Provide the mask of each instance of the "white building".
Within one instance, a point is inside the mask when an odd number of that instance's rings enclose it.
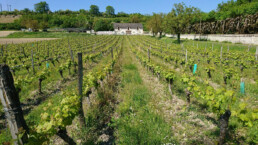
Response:
[[[114,23],[113,25],[115,33],[115,34],[120,35],[142,35],[143,33],[143,25],[140,23]]]

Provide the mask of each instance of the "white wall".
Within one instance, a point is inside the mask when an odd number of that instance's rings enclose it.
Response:
[[[99,35],[114,35],[116,33],[113,31],[97,31],[96,34]]]
[[[131,30],[131,35],[138,35],[143,34],[143,29],[138,28],[140,29],[139,30],[135,29],[129,29],[130,32]],[[119,30],[117,29],[114,30],[116,34],[121,35],[126,35],[126,31],[128,31],[128,29],[122,29],[120,28]]]
[[[226,41],[230,42],[235,43],[249,44],[258,45],[258,34],[209,34],[205,35],[195,34],[181,34],[181,36],[180,37],[184,39],[193,39],[191,40],[198,39],[206,39],[212,41],[217,41],[221,42]],[[174,35],[166,34],[167,37],[177,37],[177,35]]]

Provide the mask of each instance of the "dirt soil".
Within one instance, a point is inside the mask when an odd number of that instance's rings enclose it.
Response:
[[[13,44],[12,43],[16,44],[21,43],[33,42],[37,41],[50,40],[54,40],[59,38],[2,38],[4,39],[0,39],[0,44],[7,44],[5,43],[9,44]]]
[[[18,31],[0,31],[0,37],[5,37],[12,33],[16,32]]]

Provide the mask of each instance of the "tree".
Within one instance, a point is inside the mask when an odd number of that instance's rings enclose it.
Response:
[[[159,14],[153,13],[153,16],[151,17],[147,23],[147,26],[149,30],[152,30],[152,33],[156,35],[159,33],[160,33],[160,37],[162,36],[163,28],[162,23],[163,25],[164,16],[165,15],[161,13]]]
[[[82,9],[80,9],[79,12],[81,14],[86,14],[87,13],[86,10]]]
[[[180,35],[183,31],[183,30],[189,26],[192,19],[192,18],[200,13],[200,10],[196,8],[192,7],[186,7],[184,3],[180,3],[178,4],[174,4],[174,7],[170,13],[165,17],[164,24],[167,32],[173,33],[177,34],[177,39],[179,44],[180,42]]]
[[[94,26],[94,31],[112,31],[113,29],[113,27],[111,21],[110,21],[106,19],[98,19],[98,18],[94,20],[93,28]]]
[[[23,14],[29,14],[31,11],[30,12],[29,8],[24,8],[22,11]]]
[[[107,6],[106,9],[106,14],[109,16],[114,16],[115,14],[115,9],[111,6]]]
[[[90,8],[90,12],[89,10],[90,14],[97,16],[100,14],[99,9],[100,8],[96,5],[91,5]]]
[[[50,9],[49,10],[49,5],[44,1],[42,1],[34,5],[34,8],[37,13],[47,13]]]
[[[141,22],[141,15],[139,14],[134,14],[130,15],[130,22],[133,23],[137,23]]]
[[[128,17],[129,15],[127,13],[123,12],[118,12],[116,16],[117,17]]]
[[[26,28],[30,28],[34,31],[37,31],[39,27],[38,22],[37,20],[27,19],[24,20],[23,19],[21,23],[23,27],[24,25]]]
[[[39,28],[43,30],[43,31],[47,31],[48,26],[48,22],[47,21],[43,21],[39,24]]]

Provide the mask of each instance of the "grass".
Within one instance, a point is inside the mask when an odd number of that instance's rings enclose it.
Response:
[[[62,38],[69,37],[82,36],[86,36],[90,34],[84,33],[76,33],[60,32],[16,32],[14,33],[13,33],[5,37],[1,37],[4,38]]]
[[[185,47],[189,46],[194,44],[196,46],[198,42],[199,48],[205,48],[205,45],[207,45],[207,49],[211,49],[213,43],[214,47],[214,50],[220,51],[222,45],[223,47],[223,51],[226,51],[228,46],[229,46],[231,50],[233,49],[239,51],[247,51],[248,49],[248,45],[246,44],[233,43],[225,41],[224,42],[210,41],[209,40],[205,41],[200,41],[185,39],[181,39],[181,44],[184,44]],[[155,38],[167,43],[168,44],[178,44],[177,40],[176,38],[162,37],[161,39],[159,38]],[[256,46],[250,45],[250,51],[251,53],[255,53],[256,49]]]
[[[122,68],[122,72],[121,77],[122,75],[121,91],[119,96],[122,96],[119,99],[123,100],[118,106],[116,111],[119,115],[119,117],[113,119],[114,123],[112,125],[116,128],[115,135],[116,139],[116,144],[159,144],[174,143],[176,142],[174,138],[169,124],[166,123],[162,115],[156,113],[151,106],[154,105],[150,103],[152,98],[151,97],[152,93],[143,83],[143,81],[139,73],[137,66],[133,62],[132,55],[131,58],[129,52],[128,48],[125,53],[125,57],[122,59],[126,61],[125,62]]]

